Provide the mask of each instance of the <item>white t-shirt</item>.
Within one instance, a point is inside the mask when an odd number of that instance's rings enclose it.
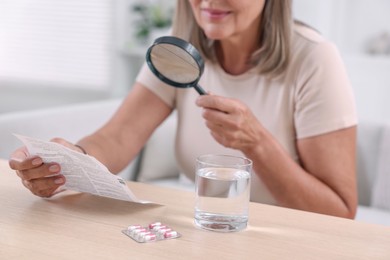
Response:
[[[199,83],[205,90],[217,95],[241,100],[251,109],[261,123],[279,142],[295,161],[300,162],[295,145],[297,139],[313,136],[349,127],[357,124],[357,118],[353,93],[345,68],[338,52],[334,45],[310,28],[295,24],[292,40],[292,56],[290,65],[283,75],[270,80],[252,70],[241,75],[235,76],[228,74],[217,64],[205,61],[205,69]],[[144,65],[136,80],[152,91],[171,107],[178,110],[178,124],[175,148],[177,160],[180,170],[192,180],[195,176],[195,161],[198,156],[204,154],[220,154],[243,155],[240,151],[223,147],[213,139],[201,115],[201,109],[195,105],[195,101],[199,94],[193,88],[185,89],[178,89],[163,83],[151,73],[148,67]],[[251,201],[271,204],[275,204],[275,200],[261,180],[256,174],[252,174]]]

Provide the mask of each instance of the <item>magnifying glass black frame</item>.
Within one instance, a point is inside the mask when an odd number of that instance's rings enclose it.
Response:
[[[189,88],[194,87],[197,92],[201,95],[207,94],[204,89],[197,84],[204,70],[204,62],[199,52],[194,46],[187,42],[179,38],[172,36],[164,36],[156,39],[152,45],[148,49],[146,56],[146,60],[149,67],[152,72],[162,81],[167,84],[180,88]],[[199,74],[196,80],[186,83],[181,83],[173,81],[162,74],[156,69],[152,61],[151,57],[151,53],[154,47],[160,44],[166,44],[173,45],[183,50],[189,54],[194,60],[197,64],[199,68]]]

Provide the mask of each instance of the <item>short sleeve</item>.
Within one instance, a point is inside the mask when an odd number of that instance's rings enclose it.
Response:
[[[299,69],[295,94],[296,104],[294,117],[296,129],[297,138],[303,138],[317,135],[353,126],[357,124],[357,118],[355,101],[352,89],[345,67],[339,54],[335,46],[328,42],[322,42],[317,44],[305,57]]]
[[[175,108],[175,88],[166,84],[156,77],[150,70],[146,63],[144,63],[136,79],[136,83],[137,81],[150,90],[163,100],[166,104],[173,108],[174,106]]]

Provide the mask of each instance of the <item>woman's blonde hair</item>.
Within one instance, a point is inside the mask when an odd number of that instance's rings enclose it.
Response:
[[[277,76],[285,70],[289,62],[291,35],[293,21],[292,16],[292,0],[265,0],[265,5],[263,10],[259,29],[261,32],[259,41],[261,47],[253,53],[250,62],[257,66],[259,73],[270,76]],[[214,49],[214,41],[207,39],[201,28],[197,24],[192,11],[190,4],[188,0],[177,0],[175,15],[173,23],[173,35],[190,42],[198,49],[203,57],[212,61],[216,61]]]

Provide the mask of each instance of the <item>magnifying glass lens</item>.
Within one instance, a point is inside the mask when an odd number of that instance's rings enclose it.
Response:
[[[181,48],[174,45],[168,44],[158,44],[160,45],[155,45],[151,51],[151,59],[156,70],[165,77],[175,82],[186,84],[192,82],[196,80],[200,77],[200,72],[199,67],[193,57],[187,52]]]
[[[164,37],[157,38],[147,51],[146,58],[147,63],[151,71],[161,80],[167,84],[179,88],[188,88],[192,87],[201,95],[207,94],[205,90],[197,84],[204,70],[204,63],[200,54],[196,49],[196,48],[189,43],[179,38],[171,36],[162,36]]]

